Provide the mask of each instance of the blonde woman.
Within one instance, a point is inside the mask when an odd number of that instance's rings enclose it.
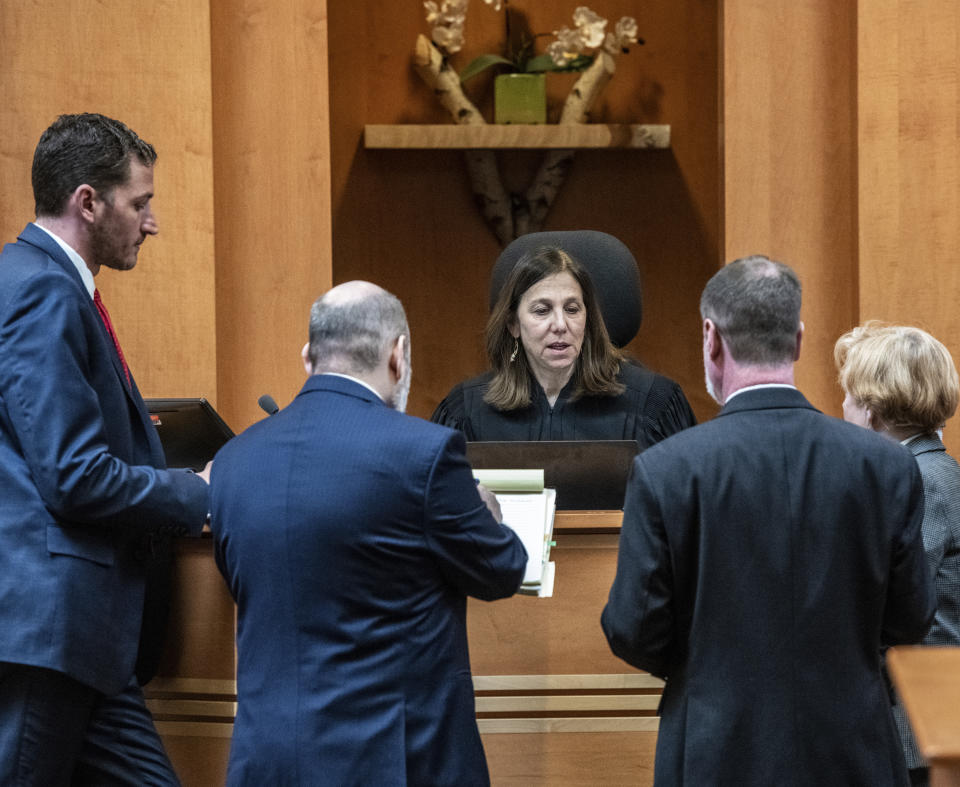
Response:
[[[937,588],[937,609],[935,619],[922,645],[960,645],[960,465],[946,452],[941,436],[944,424],[957,410],[960,385],[953,359],[943,343],[918,328],[870,322],[843,335],[836,343],[834,354],[844,394],[843,411],[845,420],[883,434],[904,444],[916,458],[924,483],[925,509],[922,530],[927,561]],[[894,705],[894,714],[904,748],[912,785],[928,784],[927,765],[919,753],[901,704]]]

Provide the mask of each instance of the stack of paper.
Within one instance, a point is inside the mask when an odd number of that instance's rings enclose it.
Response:
[[[503,515],[503,522],[517,533],[525,547],[528,555],[528,563],[520,593],[545,597],[552,596],[555,573],[555,564],[549,560],[555,511],[556,491],[552,489],[544,489],[543,470],[474,470],[474,475],[480,483],[495,493]]]

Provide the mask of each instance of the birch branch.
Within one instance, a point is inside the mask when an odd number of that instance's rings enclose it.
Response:
[[[465,152],[465,159],[474,197],[486,221],[503,247],[514,238],[514,226],[510,197],[502,184],[494,150],[471,150]],[[458,124],[477,125],[486,123],[476,107],[463,92],[458,75],[445,60],[436,46],[421,34],[417,39],[414,55],[414,69]]]
[[[517,217],[515,232],[517,236],[540,230],[574,159],[574,150],[551,150],[546,153],[530,187],[525,194],[527,211]],[[564,103],[558,124],[573,124],[586,122],[590,110],[613,75],[616,67],[614,58],[607,52],[600,50],[591,64],[573,86]]]

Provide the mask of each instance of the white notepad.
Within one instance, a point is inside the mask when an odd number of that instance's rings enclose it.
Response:
[[[520,593],[545,597],[552,595],[554,572],[554,565],[549,562],[556,498],[556,490],[543,488],[543,470],[474,470],[475,477],[496,495],[501,508],[504,523],[516,532],[528,553],[528,561]]]

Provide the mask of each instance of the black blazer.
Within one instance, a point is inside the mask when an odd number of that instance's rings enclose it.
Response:
[[[884,785],[905,783],[907,776],[880,668],[880,646],[920,640],[933,618],[935,599],[922,548],[923,491],[917,466],[907,449],[870,431],[820,414],[793,388],[765,388],[738,394],[712,422],[681,432],[637,457],[626,497],[617,572],[601,622],[614,652],[631,664],[665,678],[654,780],[659,785]]]

